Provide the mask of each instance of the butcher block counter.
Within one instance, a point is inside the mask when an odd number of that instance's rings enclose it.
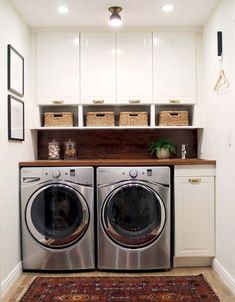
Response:
[[[52,167],[75,166],[148,166],[171,165],[215,165],[217,161],[213,160],[191,158],[189,159],[132,159],[98,159],[64,160],[39,160],[20,162],[19,165],[21,167]]]

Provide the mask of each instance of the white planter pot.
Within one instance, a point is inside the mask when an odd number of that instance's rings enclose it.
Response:
[[[163,149],[164,148],[160,149],[160,151],[156,153],[157,158],[160,159],[166,159],[170,157],[170,153],[169,150]]]

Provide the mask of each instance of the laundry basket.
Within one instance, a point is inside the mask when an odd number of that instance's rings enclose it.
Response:
[[[159,114],[159,126],[188,126],[189,124],[188,111],[160,111]]]
[[[148,126],[148,116],[147,112],[120,112],[119,119],[119,126]]]
[[[87,112],[86,115],[86,126],[92,127],[107,126],[115,126],[115,123],[114,112]]]
[[[44,115],[44,126],[47,127],[72,127],[73,125],[73,116],[72,112],[45,112]]]

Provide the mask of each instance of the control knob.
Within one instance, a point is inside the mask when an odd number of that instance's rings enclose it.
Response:
[[[130,170],[129,174],[131,178],[136,178],[138,174],[138,172],[137,171],[133,169],[134,170]]]
[[[61,174],[59,170],[53,170],[52,174],[53,178],[58,178]]]

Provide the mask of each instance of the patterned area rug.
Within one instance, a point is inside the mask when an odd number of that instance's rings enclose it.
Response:
[[[156,301],[169,302],[173,301],[188,302],[194,301],[203,302],[216,302],[220,301],[207,282],[202,275],[195,276],[183,276],[137,277],[39,277],[35,279],[19,302],[60,302],[64,301],[69,302],[94,302],[141,302]]]

